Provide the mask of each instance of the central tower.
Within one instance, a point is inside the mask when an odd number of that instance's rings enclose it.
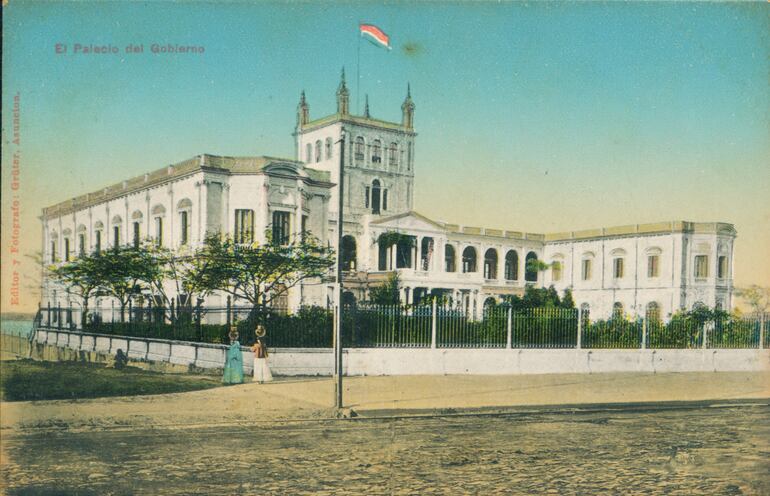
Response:
[[[411,211],[413,206],[414,160],[414,143],[416,135],[414,128],[414,106],[409,86],[402,107],[402,123],[391,122],[371,117],[367,95],[364,115],[360,116],[350,114],[348,90],[343,69],[336,93],[337,113],[314,120],[310,120],[309,107],[303,90],[298,108],[297,125],[295,132],[297,155],[296,159],[313,168],[330,172],[332,182],[338,183],[340,139],[343,128],[346,133],[344,200],[345,231],[349,231],[348,223],[360,225],[363,216],[389,216]],[[338,190],[336,186],[332,189],[332,197],[329,202],[331,214],[336,214],[338,202],[337,198]],[[331,220],[337,215],[330,215]]]

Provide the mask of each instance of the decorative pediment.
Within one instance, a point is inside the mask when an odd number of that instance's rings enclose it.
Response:
[[[430,232],[437,233],[445,231],[444,225],[430,219],[416,212],[413,211],[406,213],[390,217],[383,218],[372,221],[370,225],[379,229],[390,231],[395,231],[407,233],[411,231]]]
[[[307,173],[302,168],[300,164],[288,162],[271,162],[263,168],[264,172],[271,174],[279,174],[306,177]]]

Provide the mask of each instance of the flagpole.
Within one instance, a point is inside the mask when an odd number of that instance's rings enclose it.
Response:
[[[357,53],[357,60],[356,83],[356,114],[360,116],[360,105],[359,101],[360,97],[360,53],[361,39],[362,37],[360,31],[361,27],[361,20],[358,24],[359,28],[358,36]]]

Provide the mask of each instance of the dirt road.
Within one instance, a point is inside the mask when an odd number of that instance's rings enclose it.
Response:
[[[487,416],[412,418],[406,419],[290,422],[188,429],[152,428],[75,432],[11,434],[3,439],[5,455],[11,460],[2,473],[9,494],[406,494],[705,494],[770,494],[770,407],[761,406],[660,409],[653,406],[620,412],[554,413]]]

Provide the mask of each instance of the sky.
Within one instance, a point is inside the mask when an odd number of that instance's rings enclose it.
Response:
[[[517,3],[293,2],[289,3],[53,2],[17,1],[3,8],[2,311],[27,311],[36,308],[38,272],[30,256],[41,250],[41,208],[200,154],[294,156],[293,130],[300,91],[305,90],[313,119],[335,112],[335,92],[343,65],[346,70],[353,112],[360,112],[367,93],[372,117],[398,122],[408,82],[416,105],[415,209],[428,217],[454,223],[533,232],[552,232],[670,220],[733,223],[737,228],[735,285],[770,285],[770,3]],[[376,24],[392,38],[390,52],[360,40],[357,27],[360,21]],[[203,53],[154,54],[152,44],[203,46]],[[114,46],[118,53],[74,53],[75,44]],[[143,53],[125,53],[128,44],[143,45]]]

